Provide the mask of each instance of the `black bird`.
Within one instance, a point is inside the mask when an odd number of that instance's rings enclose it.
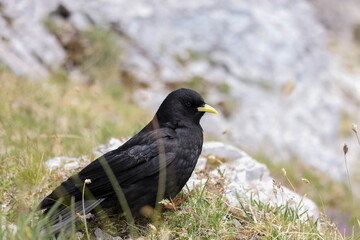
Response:
[[[59,186],[49,195],[42,200],[38,208],[47,210],[51,215],[52,224],[50,231],[57,234],[62,228],[67,226],[73,221],[70,207],[72,202],[72,210],[82,215],[84,208],[87,213],[99,205],[103,207],[114,207],[123,212],[128,208],[133,216],[141,216],[143,208],[147,206],[154,207],[159,200],[173,198],[179,193],[188,180],[194,169],[202,149],[203,139],[203,131],[199,122],[205,112],[218,113],[214,108],[206,104],[201,96],[195,91],[189,89],[181,88],[170,93],[161,104],[153,119],[138,133],[118,148],[103,155],[91,163],[78,173],[70,177]],[[120,198],[121,193],[126,197],[125,205]],[[83,202],[82,197],[84,185],[86,188],[86,193]],[[55,205],[58,209],[49,211]],[[89,185],[85,183],[92,181]]]

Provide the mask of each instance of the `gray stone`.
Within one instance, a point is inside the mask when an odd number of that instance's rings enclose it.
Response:
[[[83,156],[79,158],[68,157],[62,156],[58,156],[60,157],[55,157],[50,159],[45,162],[45,166],[50,170],[55,170],[59,168],[63,168],[66,170],[71,170],[76,169],[82,166],[87,163],[89,163],[89,159],[87,156]]]
[[[305,212],[304,217],[310,216],[316,220],[319,216],[318,210],[316,204],[308,198],[301,196],[285,187],[275,185],[268,169],[265,165],[259,163],[242,151],[230,145],[219,142],[208,142],[204,143],[202,155],[214,155],[218,157],[226,159],[226,162],[210,173],[210,176],[216,176],[221,177],[218,172],[221,172],[225,177],[226,184],[225,189],[226,196],[231,205],[235,207],[239,207],[239,200],[248,200],[251,198],[265,203],[269,203],[276,206],[287,205],[295,209],[298,209],[300,214]],[[192,175],[191,183],[196,182],[198,176]],[[199,185],[204,182],[198,181]]]
[[[55,7],[57,1],[47,1],[47,5],[40,0],[34,0],[30,1],[24,0],[15,1],[7,0],[1,0],[2,8],[0,15],[0,37],[3,41],[0,41],[0,61],[7,65],[13,71],[17,74],[39,78],[45,78],[50,70],[55,70],[62,64],[65,59],[65,52],[57,41],[54,36],[50,34],[44,26],[42,22]]]
[[[102,231],[100,228],[96,228],[94,233],[96,237],[96,240],[121,240],[124,238],[118,237],[120,236],[114,237],[107,233]]]
[[[117,148],[122,145],[125,141],[125,139],[121,139],[111,138],[108,144],[102,145],[97,146],[93,151],[96,156],[100,156],[108,152]]]
[[[62,156],[58,156],[50,159],[45,162],[45,165],[47,169],[51,170],[62,169],[69,172],[72,170],[78,169],[84,167],[92,161],[86,156],[82,156],[78,158]],[[100,156],[108,152],[117,148],[124,143],[126,139],[121,139],[111,138],[107,144],[97,146],[93,151],[95,155],[99,157]]]
[[[334,0],[310,0],[309,2],[314,5],[318,18],[320,21],[332,35],[342,40],[351,41],[353,40],[354,29],[356,25],[359,25],[360,21],[360,15],[359,13],[360,9],[359,0],[344,0],[340,1]]]

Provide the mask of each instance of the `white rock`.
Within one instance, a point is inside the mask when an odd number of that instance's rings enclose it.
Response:
[[[206,142],[203,146],[203,150],[202,155],[214,155],[218,157],[226,159],[226,162],[210,173],[211,175],[220,177],[219,172],[224,176],[226,181],[225,192],[227,198],[231,205],[235,206],[239,206],[239,200],[248,200],[251,198],[265,203],[269,203],[276,206],[284,205],[288,205],[294,209],[298,209],[300,214],[305,212],[304,217],[310,216],[317,220],[319,216],[318,210],[316,204],[309,199],[301,196],[285,187],[278,188],[274,185],[268,169],[265,165],[259,163],[242,151],[230,145],[219,142]],[[198,179],[196,174],[193,174],[188,183],[191,191],[195,184],[204,184],[204,179]],[[205,164],[200,163],[202,167]]]
[[[77,169],[81,167],[85,167],[90,161],[89,157],[85,156],[82,156],[78,158],[61,156],[60,156],[49,159],[45,163],[46,167],[50,170],[55,170],[59,168],[62,168],[69,171],[70,170]],[[100,156],[108,152],[117,148],[125,142],[125,139],[121,139],[111,138],[108,144],[102,145],[97,146],[93,151],[97,156]]]
[[[247,157],[248,155],[244,152],[233,146],[224,144],[220,142],[205,142],[203,145],[202,155],[208,155],[210,154],[218,156],[229,160],[232,161],[239,159],[243,157]]]
[[[121,240],[124,238],[118,237],[120,236],[114,237],[107,233],[103,232],[100,228],[96,228],[95,232],[94,233],[96,237],[96,240]]]
[[[50,34],[44,26],[42,20],[56,7],[58,0],[48,1],[46,5],[40,0],[33,0],[29,1],[25,0],[14,1],[8,0],[3,0],[1,3],[3,8],[0,18],[0,37],[3,39],[0,42],[0,61],[5,63],[9,67],[18,75],[24,75],[34,77],[46,77],[49,70],[56,70],[62,64],[65,59],[65,51],[57,41],[54,36]]]
[[[67,170],[79,168],[80,165],[79,164],[77,161],[79,159],[74,160],[76,161],[69,162],[65,164],[64,165],[64,169],[68,169]]]
[[[124,139],[122,140],[114,138],[111,138],[108,144],[104,145],[97,146],[93,151],[96,156],[100,156],[108,152],[117,148],[122,145],[125,141]]]
[[[54,170],[59,168],[63,168],[67,170],[70,170],[75,169],[80,167],[80,163],[86,161],[84,162],[88,162],[88,158],[87,156],[83,156],[79,158],[68,157],[62,156],[58,156],[60,157],[55,157],[50,159],[45,162],[45,166],[50,170]]]

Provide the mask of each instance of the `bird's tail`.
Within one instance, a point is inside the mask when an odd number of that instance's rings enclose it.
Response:
[[[102,198],[101,199],[80,201],[74,202],[70,208],[70,206],[56,205],[47,211],[45,213],[45,219],[46,223],[44,228],[42,228],[41,233],[44,234],[53,234],[57,235],[62,231],[66,233],[74,226],[76,221],[86,217],[86,215],[104,201],[106,199]],[[85,212],[85,217],[84,215]]]

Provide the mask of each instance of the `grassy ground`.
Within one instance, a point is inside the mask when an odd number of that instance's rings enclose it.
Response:
[[[118,137],[133,135],[145,122],[150,120],[149,113],[141,109],[132,102],[130,95],[120,84],[116,87],[116,83],[109,84],[105,83],[88,85],[71,83],[64,79],[57,76],[45,83],[33,82],[15,77],[3,70],[0,74],[0,173],[0,190],[1,214],[7,221],[12,222],[26,214],[38,203],[38,199],[42,197],[61,180],[56,173],[52,173],[44,168],[44,161],[55,156],[72,156],[77,157],[91,154],[93,148],[101,143],[106,143],[111,136]]]
[[[93,147],[107,142],[110,137],[127,137],[132,135],[145,123],[150,120],[150,113],[141,109],[132,102],[130,94],[120,82],[94,82],[90,85],[73,83],[60,74],[54,75],[48,82],[33,82],[16,77],[4,70],[0,74],[0,176],[0,200],[1,204],[0,221],[1,228],[0,239],[35,239],[48,238],[40,235],[39,213],[33,211],[39,200],[63,180],[63,174],[47,170],[44,166],[44,161],[55,156],[68,156],[77,157],[91,154]],[[186,195],[187,199],[179,210],[166,210],[157,220],[145,219],[134,226],[134,238],[147,239],[343,239],[334,225],[327,221],[315,222],[309,219],[303,219],[300,213],[285,206],[274,208],[265,203],[246,200],[241,200],[242,207],[234,209],[228,206],[221,191],[212,189],[209,184],[207,188],[198,188]],[[94,239],[94,231],[99,225],[108,235],[128,237],[130,227],[125,224],[125,219],[115,215],[101,220],[93,220],[89,222],[90,237]],[[82,235],[71,234],[70,239],[87,239],[83,226],[79,226]],[[296,173],[292,174],[296,178]]]

